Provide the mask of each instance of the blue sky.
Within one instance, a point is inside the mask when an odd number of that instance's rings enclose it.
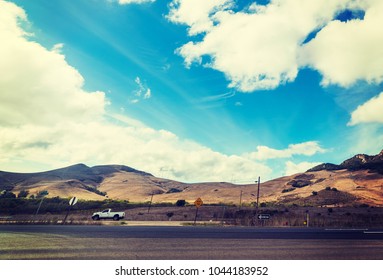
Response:
[[[0,1],[1,39],[9,42],[0,48],[2,78],[0,82],[0,132],[1,170],[16,171],[39,171],[82,162],[89,165],[110,164],[123,164],[161,176],[184,181],[217,181],[250,182],[259,176],[268,179],[303,171],[321,162],[337,163],[357,153],[377,154],[382,148],[383,100],[382,90],[383,72],[383,34],[378,28],[383,5],[375,0],[352,1],[348,0],[329,1],[277,0],[273,1],[193,0],[121,1],[103,0],[55,1],[41,0],[29,1]]]

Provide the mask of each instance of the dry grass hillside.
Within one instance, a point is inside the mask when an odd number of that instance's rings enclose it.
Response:
[[[36,195],[40,192],[45,190],[49,192],[49,197],[76,197],[86,200],[102,200],[107,198],[119,200],[127,200],[131,202],[143,202],[150,201],[153,193],[153,202],[175,202],[183,199],[192,204],[200,196],[205,203],[230,203],[238,205],[239,203],[248,204],[256,202],[257,192],[257,184],[240,185],[218,182],[188,184],[155,177],[146,173],[139,173],[120,170],[102,175],[99,183],[82,181],[78,179],[49,178],[38,180],[15,182],[12,187],[12,192],[17,194],[22,190],[28,190],[30,195]],[[365,203],[370,205],[383,206],[383,175],[376,173],[371,173],[367,170],[352,171],[342,170],[309,172],[278,178],[260,184],[260,202],[278,202],[286,204],[336,205],[348,205]]]
[[[257,202],[257,184],[238,185],[222,182],[199,183],[189,184],[156,177],[148,173],[125,166],[117,165],[109,165],[90,167],[83,164],[78,164],[71,166],[51,171],[36,173],[20,173],[0,172],[0,190],[13,191],[16,195],[21,191],[28,191],[30,196],[35,196],[42,191],[48,191],[50,197],[76,197],[86,200],[103,200],[107,198],[117,200],[127,200],[131,202],[144,202],[149,201],[153,198],[153,203],[166,202],[175,202],[179,200],[185,200],[189,203],[193,203],[198,197],[202,198],[203,202],[209,204],[217,203],[242,204],[248,205]],[[312,169],[307,172],[279,178],[261,183],[260,190],[260,202],[320,206],[328,206],[332,205],[347,206],[358,204],[366,204],[374,206],[383,206],[383,173],[382,169],[383,153],[375,156],[359,155],[345,161],[341,165],[323,164]]]

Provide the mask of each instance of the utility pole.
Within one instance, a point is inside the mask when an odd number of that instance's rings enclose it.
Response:
[[[239,210],[241,210],[242,204],[242,196],[243,192],[241,189],[240,193],[240,197],[239,206]]]
[[[256,206],[257,210],[259,206],[259,202],[260,188],[260,176],[259,176],[257,181],[255,182],[258,183],[257,192],[257,202]]]
[[[151,197],[151,198],[148,209],[148,214],[151,208],[153,198],[154,192],[152,192]]]

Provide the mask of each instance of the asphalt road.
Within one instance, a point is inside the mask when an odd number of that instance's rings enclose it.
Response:
[[[22,225],[2,225],[0,229],[0,259],[378,259],[383,260],[383,230],[378,229],[374,230],[360,229],[349,230],[333,229],[294,228],[263,228],[241,227],[170,227],[140,226],[136,227],[124,226],[84,226],[58,225],[54,226]]]

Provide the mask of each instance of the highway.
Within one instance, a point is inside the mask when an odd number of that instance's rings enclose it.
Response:
[[[213,227],[193,226],[183,227],[161,226],[116,226],[30,225],[1,225],[0,230],[0,259],[184,259],[315,259],[383,259],[383,229],[348,229],[280,228],[228,227]]]

